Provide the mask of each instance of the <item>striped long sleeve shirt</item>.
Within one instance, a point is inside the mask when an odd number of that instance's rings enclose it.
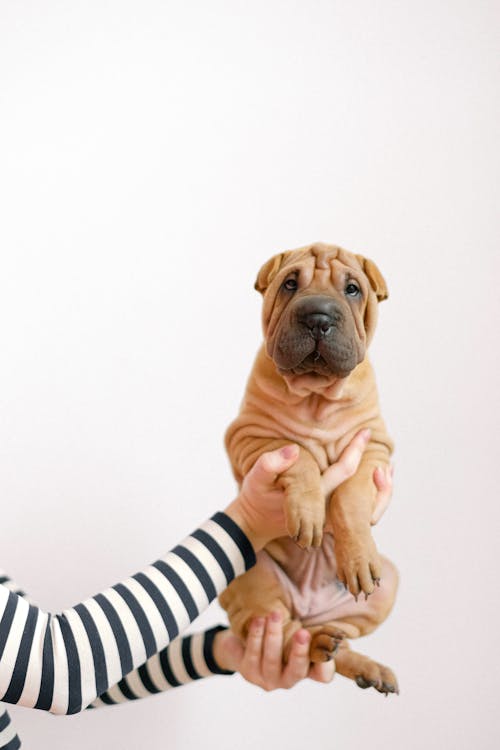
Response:
[[[181,686],[200,679],[216,675],[232,675],[232,671],[225,670],[218,665],[213,654],[213,647],[215,636],[219,631],[228,629],[219,625],[204,631],[174,640],[164,649],[153,656],[137,669],[128,674],[118,683],[100,696],[86,708],[90,709],[108,706],[140,699]],[[0,703],[0,750],[20,750],[21,741],[6,709]],[[16,588],[15,583],[0,571],[0,578],[5,580],[4,584]]]
[[[144,570],[103,592],[57,615],[48,614],[28,603],[19,593],[0,585],[0,700],[62,714],[76,713],[86,707],[119,702],[162,690],[218,670],[210,654],[214,631],[180,640],[165,649],[231,581],[255,563],[255,554],[248,539],[234,522],[223,513],[219,512],[173,550]],[[10,725],[8,714],[0,712],[0,731],[7,732]],[[3,744],[11,750],[20,744]]]

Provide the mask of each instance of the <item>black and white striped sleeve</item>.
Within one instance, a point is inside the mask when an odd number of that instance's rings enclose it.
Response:
[[[4,706],[0,705],[0,750],[17,750],[21,747],[21,743],[10,716]],[[2,586],[7,590],[12,592],[22,597],[26,596],[25,592],[21,590],[18,586],[4,571],[0,570],[0,586]]]
[[[21,743],[14,726],[11,721],[10,716],[3,706],[0,706],[0,750],[17,750],[21,747]]]
[[[216,662],[213,652],[214,639],[217,633],[227,628],[221,626],[217,626],[204,631],[176,639],[164,649],[151,657],[142,665],[133,671],[104,693],[87,707],[89,709],[118,704],[140,699],[184,685],[200,679],[216,675],[230,675],[234,673],[223,669]],[[0,704],[0,750],[20,750],[21,741],[6,709]],[[26,599],[26,594],[7,574],[0,570],[0,584]]]
[[[234,578],[244,572],[255,563],[255,553],[248,539],[236,524],[224,513],[218,513],[165,556],[137,574],[76,606],[57,615],[46,614],[4,587],[0,587],[0,700],[46,710],[59,715],[79,712],[164,648],[182,632]]]
[[[230,675],[234,672],[223,670],[216,662],[213,655],[213,644],[216,633],[225,629],[222,625],[205,631],[174,640],[166,648],[150,657],[145,663],[125,677],[88,706],[88,708],[97,708],[102,706],[122,703],[143,698],[188,684],[199,679],[217,675]]]

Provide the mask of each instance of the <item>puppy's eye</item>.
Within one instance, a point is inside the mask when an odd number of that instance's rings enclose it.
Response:
[[[345,288],[345,294],[348,296],[355,297],[361,294],[359,286],[355,283],[353,282],[349,282]]]
[[[287,290],[288,291],[296,291],[298,288],[298,283],[296,278],[294,277],[289,277],[283,284],[283,288]]]

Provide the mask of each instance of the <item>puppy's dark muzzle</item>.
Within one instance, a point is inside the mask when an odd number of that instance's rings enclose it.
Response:
[[[358,348],[354,321],[348,306],[336,298],[325,294],[306,294],[293,300],[282,316],[274,338],[268,340],[268,351],[280,372],[290,372],[297,374],[314,373],[327,376],[346,377],[354,368],[358,362]]]
[[[306,298],[301,302],[296,310],[297,321],[306,328],[311,336],[317,341],[326,338],[332,333],[333,329],[342,319],[342,315],[335,302],[330,298],[318,296]]]

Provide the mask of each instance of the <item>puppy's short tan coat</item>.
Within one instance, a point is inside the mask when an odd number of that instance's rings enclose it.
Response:
[[[283,613],[286,643],[299,627],[308,627],[312,634],[311,659],[318,662],[335,656],[337,671],[355,680],[362,687],[372,686],[384,693],[397,691],[397,682],[391,670],[349,650],[345,638],[367,634],[386,618],[393,604],[398,578],[394,566],[379,555],[372,537],[370,521],[376,496],[373,473],[377,466],[387,465],[393,447],[380,414],[376,385],[366,352],[376,325],[378,302],[387,298],[387,287],[374,262],[334,246],[319,243],[272,257],[260,270],[255,287],[264,295],[263,314],[264,343],[253,367],[239,416],[227,430],[226,445],[236,479],[240,482],[261,453],[294,442],[300,446],[299,459],[279,480],[285,491],[288,537],[273,541],[258,557],[257,566],[231,584],[219,599],[229,615],[232,629],[244,637],[250,618],[277,610]],[[356,432],[368,426],[372,436],[356,474],[336,490],[327,506],[320,486],[320,474],[337,459]]]

